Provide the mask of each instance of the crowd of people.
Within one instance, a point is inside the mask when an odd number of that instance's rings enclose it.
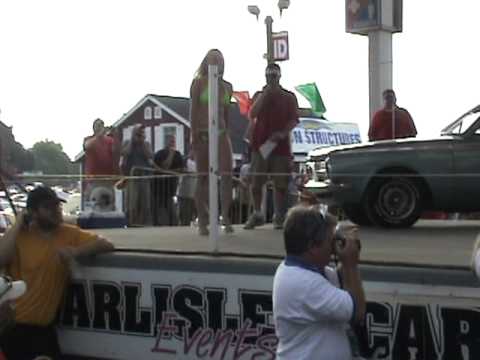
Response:
[[[154,153],[146,140],[144,125],[134,125],[131,138],[120,146],[117,135],[98,118],[93,124],[93,135],[85,139],[87,185],[92,188],[108,181],[110,185],[126,189],[127,213],[130,225],[189,225],[197,218],[199,235],[208,235],[208,141],[208,65],[217,65],[219,70],[219,124],[220,210],[224,232],[233,233],[233,218],[238,217],[247,231],[264,224],[269,216],[264,205],[271,190],[264,191],[267,183],[273,185],[273,206],[272,222],[274,229],[282,229],[286,256],[277,268],[273,281],[273,317],[278,343],[276,351],[277,359],[315,359],[320,355],[326,359],[360,359],[362,349],[358,347],[357,330],[365,322],[366,302],[359,267],[361,245],[357,226],[339,227],[336,218],[320,207],[315,198],[304,197],[298,206],[298,189],[293,176],[293,159],[289,132],[298,124],[298,106],[296,96],[280,86],[281,70],[277,64],[269,64],[265,70],[266,86],[255,94],[250,112],[250,127],[247,135],[250,151],[244,154],[241,166],[233,168],[228,110],[233,86],[223,79],[224,61],[221,51],[215,49],[209,51],[201,63],[191,86],[191,148],[185,159],[176,148],[176,137],[167,135],[164,148]],[[0,242],[0,266],[9,277],[0,277],[0,348],[8,359],[34,359],[40,355],[56,360],[61,358],[54,321],[74,263],[78,259],[115,250],[114,246],[106,239],[63,222],[60,199],[52,189],[40,185],[28,194],[26,210],[8,230]],[[397,106],[395,92],[388,88],[383,94],[385,106],[374,115],[369,132],[369,140],[373,141],[417,136],[415,125],[408,111]],[[473,250],[472,267],[480,277],[480,239]],[[101,175],[123,175],[120,179],[116,177],[98,180]],[[18,297],[14,314],[10,305]],[[232,212],[232,200],[234,196],[237,201]],[[2,326],[8,322],[13,324],[8,327]]]
[[[162,225],[167,226],[188,225],[196,221],[199,235],[209,235],[208,222],[209,116],[208,65],[217,65],[219,75],[218,126],[218,148],[220,181],[219,206],[224,233],[233,233],[232,223],[244,223],[244,229],[250,230],[271,220],[275,229],[282,229],[287,209],[295,204],[298,197],[297,181],[292,181],[294,166],[290,133],[299,121],[296,95],[280,86],[281,70],[277,63],[269,63],[265,71],[266,85],[254,95],[249,113],[249,126],[245,138],[246,148],[241,167],[235,167],[233,163],[229,110],[233,89],[232,85],[223,78],[225,63],[222,53],[216,48],[207,52],[194,76],[190,89],[190,136],[191,142],[185,159],[176,148],[176,138],[172,135],[166,136],[164,148],[153,154],[151,143],[146,140],[144,124],[138,124],[133,127],[131,138],[121,144],[114,129],[106,129],[103,122],[97,118],[93,125],[94,134],[83,141],[86,157],[85,174],[93,177],[86,181],[86,192],[99,185],[94,176],[119,174],[125,177],[115,184],[125,190],[126,212],[129,226]],[[384,107],[376,112],[372,119],[369,131],[369,140],[374,141],[417,136],[417,132],[413,121],[408,111],[397,106],[395,92],[387,88],[383,93]],[[112,188],[115,183],[106,182]]]
[[[277,64],[269,64],[265,71],[266,85],[255,94],[249,117],[251,121],[246,139],[248,145],[241,171],[235,175],[229,126],[229,110],[233,89],[232,85],[223,79],[224,61],[222,53],[216,49],[211,49],[204,57],[191,84],[191,135],[190,153],[185,159],[176,148],[176,138],[172,135],[167,136],[164,148],[153,154],[151,144],[146,140],[144,124],[138,124],[133,127],[131,138],[121,144],[115,130],[105,128],[103,121],[97,118],[93,125],[93,135],[84,139],[86,184],[85,189],[86,197],[96,186],[110,187],[113,195],[113,186],[125,189],[126,212],[129,226],[162,225],[188,225],[196,220],[199,235],[208,235],[208,213],[209,127],[208,65],[217,65],[219,74],[219,164],[220,180],[219,203],[222,225],[226,234],[234,231],[232,223],[245,222],[245,229],[252,229],[264,223],[268,214],[263,205],[272,191],[265,191],[267,180],[273,191],[273,225],[277,230],[281,228],[288,208],[293,162],[290,133],[298,122],[298,106],[296,96],[280,85],[281,70]],[[101,177],[111,177],[115,182]]]

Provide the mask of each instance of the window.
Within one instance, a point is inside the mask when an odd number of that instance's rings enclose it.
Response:
[[[152,108],[150,107],[145,107],[144,112],[144,119],[147,120],[151,120],[152,118]]]
[[[184,129],[183,125],[178,124],[174,123],[169,123],[167,124],[162,124],[155,126],[154,131],[154,150],[155,152],[163,148],[166,144],[168,135],[172,135],[176,137],[176,147],[178,151],[183,155],[185,150],[184,147]]]
[[[154,109],[154,118],[157,119],[161,119],[162,117],[162,110],[160,106],[156,106]]]
[[[163,145],[164,147],[167,143],[167,138],[170,136],[175,136],[173,137],[177,138],[177,128],[174,126],[165,126],[163,129]]]

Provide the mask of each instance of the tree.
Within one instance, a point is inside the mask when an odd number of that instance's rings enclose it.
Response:
[[[35,162],[34,160],[34,156],[32,152],[24,149],[23,145],[17,142],[14,142],[11,147],[9,153],[10,153],[9,160],[10,166],[14,168],[15,172],[20,172],[33,170]]]
[[[34,162],[34,170],[43,172],[43,174],[54,175],[68,175],[76,173],[74,164],[70,160],[67,154],[63,152],[62,145],[46,139],[46,140],[35,143],[29,151],[33,154]],[[56,181],[56,183],[67,183],[64,181]]]

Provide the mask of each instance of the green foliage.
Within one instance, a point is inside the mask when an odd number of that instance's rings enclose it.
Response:
[[[18,172],[31,171],[34,167],[34,154],[24,148],[23,145],[17,142],[13,142],[9,150],[10,155],[8,161],[14,168]]]
[[[33,154],[34,162],[34,170],[43,172],[43,174],[51,174],[60,175],[79,173],[76,170],[76,166],[71,162],[67,154],[66,155],[63,151],[62,145],[46,139],[46,140],[35,143],[29,151]]]

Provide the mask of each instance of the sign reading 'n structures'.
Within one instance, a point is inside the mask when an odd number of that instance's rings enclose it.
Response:
[[[292,144],[292,149],[294,153],[307,153],[315,148],[342,145],[347,145],[361,143],[361,139],[358,125],[354,123],[334,122],[312,118],[301,118],[299,124],[293,129],[291,134]]]

